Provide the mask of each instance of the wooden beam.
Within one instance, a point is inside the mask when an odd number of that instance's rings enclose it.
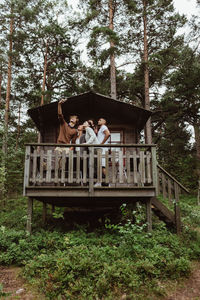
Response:
[[[151,203],[151,199],[147,199],[146,202],[146,216],[147,228],[147,232],[153,231],[152,230],[152,216]]]
[[[26,229],[29,234],[31,234],[32,228],[32,221],[33,205],[33,200],[32,198],[28,198],[27,214],[27,222]]]
[[[31,187],[27,187],[27,195],[30,197],[54,197],[56,198],[63,197],[67,198],[80,197],[86,198],[89,197],[89,191],[88,187],[74,186],[75,187],[65,186],[29,186]],[[117,197],[117,198],[121,197],[125,198],[126,197],[154,197],[155,195],[155,187],[147,187],[149,186],[143,187],[134,187],[136,188],[128,187],[117,186],[115,187],[96,187],[93,192],[93,196],[96,197]]]
[[[171,185],[171,181],[168,177],[168,198],[169,204],[172,204],[172,192]]]
[[[47,211],[47,206],[46,202],[43,202],[42,218],[42,220],[43,225],[45,225],[46,221]]]
[[[175,220],[176,230],[177,234],[180,234],[181,230],[181,218],[180,213],[179,198],[179,192],[178,188],[179,188],[177,183],[174,183],[175,193],[175,201],[174,206],[175,216]]]
[[[94,148],[90,148],[89,151],[89,156],[90,154],[89,161],[89,196],[92,197],[93,197],[94,193]]]
[[[158,194],[158,180],[157,165],[156,149],[157,148],[153,147],[151,148],[152,162],[152,173],[153,185],[155,186],[156,190],[156,197]]]
[[[162,173],[162,190],[163,198],[166,199],[167,198],[166,187],[166,180],[165,175],[166,174]]]
[[[112,147],[121,148],[130,148],[134,147],[139,148],[146,148],[155,147],[158,145],[154,144],[101,144],[101,147]],[[40,146],[57,147],[64,147],[62,148],[69,147],[85,147],[85,145],[83,144],[64,144],[46,143],[26,143],[25,146],[31,146],[36,147]],[[87,144],[87,147],[99,147],[99,144]]]
[[[31,147],[29,146],[26,147],[25,160],[24,176],[23,194],[23,196],[26,196],[26,186],[30,185],[29,184],[30,168],[30,157]]]
[[[170,222],[175,225],[175,220],[173,212],[168,209],[162,202],[155,197],[151,198],[152,204],[155,208],[157,210]],[[154,209],[153,210],[156,212]]]

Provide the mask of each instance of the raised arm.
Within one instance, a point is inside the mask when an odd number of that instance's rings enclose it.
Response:
[[[61,99],[58,103],[58,117],[61,123],[62,122],[64,121],[64,118],[62,112],[62,105],[65,101],[66,102],[67,99]]]

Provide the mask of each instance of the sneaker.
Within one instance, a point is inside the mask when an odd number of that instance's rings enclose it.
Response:
[[[95,187],[101,187],[101,183],[97,182],[94,186]]]

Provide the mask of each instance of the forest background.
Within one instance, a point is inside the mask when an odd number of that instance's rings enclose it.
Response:
[[[1,194],[2,198],[14,189],[21,193],[23,178],[24,143],[37,141],[37,133],[34,125],[27,115],[27,109],[59,100],[61,98],[92,90],[142,107],[149,108],[153,111],[151,127],[152,133],[152,142],[158,144],[158,159],[160,164],[192,191],[196,192],[199,175],[200,145],[199,97],[200,91],[199,78],[200,72],[199,47],[200,33],[199,4],[196,0],[196,15],[187,18],[176,11],[172,1],[153,0],[147,1],[90,0],[77,1],[78,7],[71,7],[66,1],[60,0],[55,1],[41,0],[34,1],[28,0],[10,0],[0,2],[1,13],[0,18],[1,39],[0,62],[0,146],[1,150],[0,173]],[[145,75],[148,70],[148,93],[146,96]],[[85,44],[84,59],[79,47]],[[146,34],[144,30],[144,15],[146,19]],[[145,102],[148,95],[149,105]],[[146,39],[146,49],[143,40]]]
[[[166,285],[170,293],[180,279],[184,285],[183,276],[189,276],[194,267],[199,273],[200,241],[199,232],[200,208],[196,200],[200,166],[200,80],[200,20],[199,16],[200,0],[195,1],[197,11],[189,18],[176,12],[172,0],[80,0],[78,8],[70,7],[65,0],[0,0],[0,192],[0,269],[6,271],[8,266],[18,266],[25,279],[43,295],[38,295],[38,299],[159,299],[166,296]],[[157,144],[158,162],[196,196],[181,197],[182,232],[179,236],[166,228],[165,224],[153,215],[153,232],[146,233],[146,222],[144,208],[140,204],[135,211],[122,205],[120,213],[104,217],[93,214],[91,220],[81,214],[78,218],[84,223],[80,225],[58,208],[53,215],[48,210],[46,226],[42,222],[42,207],[40,202],[34,201],[33,234],[29,236],[25,230],[27,218],[27,199],[21,196],[22,191],[25,143],[38,142],[38,133],[33,123],[27,114],[27,109],[91,90],[152,110],[153,114],[149,124],[152,134],[152,142]],[[6,288],[5,276],[0,278],[0,297],[13,297]],[[199,297],[198,282],[195,278],[196,295],[189,296]],[[142,142],[148,137],[145,131]],[[80,49],[84,44],[84,54]]]

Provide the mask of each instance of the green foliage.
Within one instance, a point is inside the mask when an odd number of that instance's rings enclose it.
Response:
[[[75,235],[71,232],[63,236],[60,241],[63,240],[63,246],[54,252],[43,253],[28,262],[25,267],[24,274],[30,282],[38,281],[49,299],[53,299],[59,295],[63,295],[72,299],[78,298],[111,297],[116,287],[121,292],[130,292],[133,288],[137,293],[145,282],[149,282],[153,279],[177,278],[182,275],[187,275],[190,270],[188,253],[187,248],[180,247],[181,243],[174,235],[161,231],[151,235],[140,232],[141,234],[131,233],[131,228],[118,234],[111,234],[106,233],[102,234],[97,233],[87,234],[84,232],[80,232]],[[98,238],[94,235],[98,234]]]
[[[55,211],[53,213],[53,217],[56,219],[60,219],[58,218],[64,219],[64,208],[56,207]]]
[[[198,228],[200,224],[200,206],[198,205],[197,204],[197,198],[193,196],[185,196],[181,198],[180,205],[181,211],[183,215],[183,220],[186,225],[191,227],[192,228]]]
[[[189,275],[191,260],[197,260],[200,256],[200,237],[198,233],[190,229],[188,223],[192,223],[199,227],[198,217],[195,213],[196,209],[194,198],[185,198],[181,199],[183,210],[182,214],[187,222],[180,237],[168,231],[162,223],[156,222],[152,233],[147,233],[144,222],[144,212],[141,205],[133,213],[133,208],[125,205],[121,207],[122,218],[120,223],[113,224],[108,219],[104,227],[89,232],[86,227],[77,226],[77,229],[69,231],[61,231],[58,227],[52,231],[41,229],[39,231],[40,224],[38,220],[42,213],[42,205],[36,205],[34,211],[35,218],[34,223],[35,232],[30,236],[23,230],[25,223],[25,198],[18,199],[19,205],[14,205],[13,199],[9,204],[11,208],[0,213],[0,264],[14,264],[23,266],[23,275],[28,281],[41,289],[48,299],[58,299],[62,297],[70,299],[90,299],[101,298],[110,299],[119,298],[125,293],[132,299],[143,299],[155,295],[164,295],[164,290],[158,287],[158,283],[170,279],[175,279]],[[56,210],[57,214],[63,211]],[[17,231],[15,227],[18,221]],[[136,219],[135,223],[130,221]],[[8,221],[10,218],[10,227]]]

